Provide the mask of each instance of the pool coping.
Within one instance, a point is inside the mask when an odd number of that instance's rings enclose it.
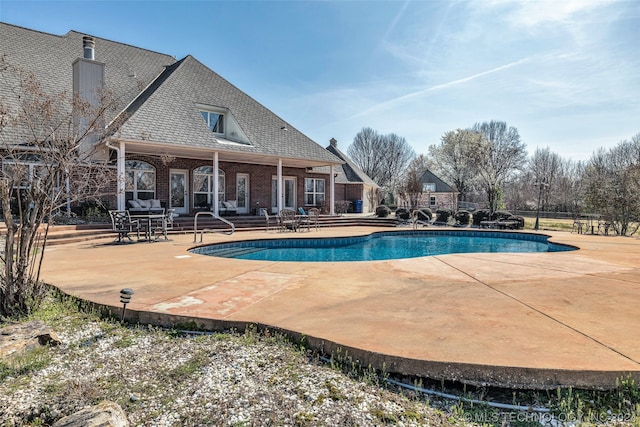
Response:
[[[353,360],[397,374],[459,381],[471,384],[532,389],[563,387],[610,388],[621,376],[630,375],[640,379],[640,348],[627,333],[640,322],[633,297],[640,289],[640,273],[634,261],[640,257],[640,240],[632,238],[579,235],[544,231],[551,241],[579,247],[579,251],[536,254],[460,254],[403,260],[349,263],[350,269],[317,266],[311,263],[224,260],[216,263],[185,254],[188,248],[196,246],[191,235],[174,235],[171,242],[117,246],[97,242],[72,244],[47,251],[42,278],[67,293],[111,308],[119,314],[118,293],[122,287],[132,287],[136,292],[127,311],[129,321],[162,326],[192,322],[207,329],[242,329],[250,323],[283,331],[324,353],[347,352]],[[352,227],[299,234],[269,233],[269,237],[333,237],[381,231],[371,227]],[[207,234],[207,243],[264,238],[266,232],[242,232],[231,236]],[[371,286],[375,282],[388,283],[388,291]]]

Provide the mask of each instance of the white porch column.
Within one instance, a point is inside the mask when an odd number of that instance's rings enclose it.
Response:
[[[284,196],[283,186],[282,165],[282,159],[278,159],[277,172],[277,213],[278,215],[283,208]]]
[[[214,190],[213,192],[214,198],[212,201],[212,211],[215,215],[219,215],[219,183],[219,153],[215,151],[213,161],[213,180],[214,180],[213,184]]]
[[[330,186],[331,190],[330,203],[330,215],[335,215],[335,166],[332,164],[330,167]]]
[[[117,208],[119,210],[126,210],[126,200],[125,196],[126,186],[126,169],[125,162],[126,154],[125,145],[124,141],[119,141],[119,148],[117,151]]]

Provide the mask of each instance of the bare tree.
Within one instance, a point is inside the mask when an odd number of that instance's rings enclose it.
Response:
[[[433,145],[429,147],[429,152],[434,161],[435,172],[448,183],[454,186],[458,194],[458,201],[467,200],[467,196],[473,189],[477,180],[479,156],[482,152],[482,135],[469,129],[456,129],[458,130],[446,132],[442,137],[440,145]]]
[[[354,138],[354,142],[348,147],[347,152],[350,158],[371,178],[381,187],[382,198],[394,193],[402,179],[402,175],[415,154],[405,138],[395,134],[381,135],[376,131],[370,128],[363,128]]]
[[[420,200],[423,193],[423,186],[422,177],[424,173],[428,168],[429,163],[426,157],[421,154],[412,160],[409,165],[398,188],[398,192],[401,198],[405,200],[411,209],[415,209],[419,206]]]
[[[480,155],[478,159],[478,175],[482,186],[487,193],[489,208],[491,212],[495,211],[502,191],[501,186],[515,172],[521,169],[526,161],[527,156],[525,144],[521,142],[519,134],[515,127],[507,127],[506,122],[493,121],[489,122],[476,123],[471,130],[482,135],[484,140],[480,147]]]
[[[36,307],[44,291],[39,276],[49,226],[60,209],[80,200],[97,199],[110,181],[111,171],[104,163],[98,164],[93,161],[97,141],[101,140],[104,132],[103,115],[113,104],[107,93],[96,94],[100,101],[96,104],[65,93],[52,94],[44,90],[36,77],[8,64],[3,57],[0,63],[0,87],[4,96],[0,99],[0,155],[2,162],[0,177],[0,199],[7,231],[4,237],[4,251],[0,257],[3,264],[0,273],[0,317],[11,317],[26,314]],[[82,126],[78,126],[78,118],[82,118]]]
[[[576,162],[570,159],[568,160],[563,160],[561,167],[562,172],[557,183],[559,210],[571,212],[576,215],[582,211],[584,207],[584,190],[583,179],[585,168],[584,162],[578,161]]]
[[[599,149],[593,154],[585,169],[585,199],[592,209],[604,215],[607,220],[611,221],[617,233],[622,235],[633,234],[639,227],[629,227],[640,218],[640,200],[638,196],[640,192],[640,134],[636,134],[631,141],[624,140],[611,150]]]
[[[545,149],[537,148],[529,160],[529,169],[531,173],[531,178],[530,185],[535,186],[539,186],[541,196],[540,205],[542,210],[550,210],[551,199],[555,194],[556,187],[560,177],[562,161],[559,155],[553,152],[547,147]]]

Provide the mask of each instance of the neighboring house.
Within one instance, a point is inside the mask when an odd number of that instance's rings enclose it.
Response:
[[[345,163],[335,168],[335,185],[336,201],[344,201],[351,202],[350,210],[359,213],[364,213],[373,212],[377,198],[376,192],[380,188],[377,184],[342,152],[338,148],[336,139],[332,138],[329,145],[326,149]]]
[[[178,60],[168,55],[71,31],[62,37],[0,23],[0,52],[8,63],[35,74],[47,93],[73,92],[83,95],[105,88],[113,92],[120,103],[120,109],[109,120],[111,138],[102,146],[103,160],[116,169],[113,194],[107,200],[112,208],[124,209],[130,200],[158,199],[166,208],[174,208],[179,214],[191,214],[200,209],[220,210],[222,201],[232,203],[238,214],[254,214],[264,207],[276,212],[282,209],[327,205],[327,212],[333,213],[337,195],[334,191],[335,175],[339,175],[343,161],[310,139],[285,121],[191,56]],[[0,87],[0,96],[13,88]]]
[[[421,180],[423,187],[423,192],[419,200],[418,206],[427,207],[434,211],[438,209],[446,209],[456,211],[457,209],[457,196],[458,194],[452,187],[430,171],[426,170],[422,175]]]

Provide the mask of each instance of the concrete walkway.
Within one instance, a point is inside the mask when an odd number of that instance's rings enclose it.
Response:
[[[119,290],[128,286],[136,291],[128,310],[135,322],[167,325],[192,321],[207,328],[239,327],[251,322],[300,334],[311,345],[328,353],[345,353],[364,364],[395,373],[516,388],[553,388],[561,384],[582,387],[613,387],[616,379],[629,374],[640,380],[640,240],[626,237],[581,235],[551,231],[552,241],[578,246],[580,250],[571,252],[514,254],[459,254],[387,261],[332,263],[268,262],[226,259],[190,254],[187,250],[193,246],[193,234],[172,236],[169,242],[110,245],[112,239],[57,246],[47,250],[41,278],[68,293],[107,306],[120,307]],[[326,229],[309,233],[238,232],[233,235],[205,234],[205,244],[257,238],[324,237],[367,234],[391,229],[355,227]]]

